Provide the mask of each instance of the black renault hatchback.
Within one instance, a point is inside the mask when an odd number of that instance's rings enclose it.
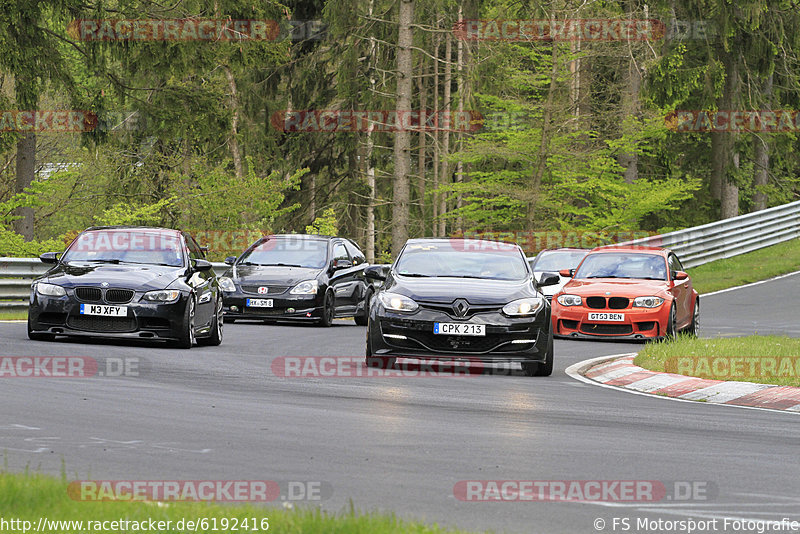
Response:
[[[51,252],[39,256],[42,262],[54,265],[45,274],[32,282],[28,318],[28,337],[34,340],[51,340],[57,335],[162,340],[182,348],[190,348],[193,344],[220,345],[223,335],[222,300],[216,277],[202,250],[190,235],[174,229],[126,226],[91,227],[77,236],[63,254]]]
[[[367,304],[372,296],[373,289],[364,276],[364,269],[367,265],[364,255],[351,240],[339,237],[299,234],[267,235],[256,241],[238,257],[230,257],[225,260],[231,266],[219,280],[223,292],[224,320],[230,322],[240,319],[258,319],[268,323],[280,320],[310,321],[329,327],[335,317],[353,317],[358,325],[365,325]]]
[[[521,248],[514,244],[480,240],[440,239],[410,239],[387,272],[385,267],[375,266],[366,268],[366,277],[385,280],[370,307],[366,345],[366,363],[371,367],[392,368],[397,357],[428,360],[449,360],[473,362],[519,362],[528,376],[550,376],[553,368],[553,337],[549,302],[537,288],[559,282],[555,273],[545,273],[537,284]]]

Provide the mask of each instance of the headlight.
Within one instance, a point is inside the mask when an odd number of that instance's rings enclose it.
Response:
[[[152,302],[169,302],[176,301],[180,295],[180,291],[176,290],[158,290],[156,291],[151,291],[144,294],[142,298],[144,300]]]
[[[653,296],[646,296],[644,297],[638,297],[634,299],[633,305],[634,307],[655,308],[661,305],[664,301],[664,299],[659,297]]]
[[[506,315],[529,315],[537,313],[544,305],[542,299],[538,297],[519,299],[511,302],[505,305],[502,310]]]
[[[557,299],[558,303],[562,305],[567,307],[572,306],[579,306],[583,303],[581,297],[574,295],[564,294],[566,295],[560,295]]]
[[[236,288],[231,278],[227,277],[219,277],[218,280],[219,287],[226,292],[235,292]]]
[[[57,297],[66,295],[66,292],[64,288],[60,286],[52,284],[40,282],[36,284],[36,290],[39,294],[49,296],[53,296]]]
[[[295,286],[290,292],[290,294],[301,294],[312,295],[317,294],[319,285],[317,280],[308,280],[300,283]]]
[[[381,302],[385,308],[394,311],[412,312],[418,309],[418,304],[410,298],[399,294],[384,291],[379,293],[378,296]]]

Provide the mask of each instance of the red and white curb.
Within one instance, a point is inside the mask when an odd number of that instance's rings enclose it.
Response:
[[[586,382],[640,394],[652,395],[689,402],[693,401],[749,408],[774,410],[800,414],[800,387],[782,386],[744,382],[704,379],[675,374],[650,371],[633,364],[636,353],[596,358],[577,363],[567,368],[566,373],[573,378]]]

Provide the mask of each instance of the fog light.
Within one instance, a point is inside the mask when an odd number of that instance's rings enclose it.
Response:
[[[383,334],[384,337],[389,338],[401,340],[406,340],[407,338],[406,336],[397,334]]]

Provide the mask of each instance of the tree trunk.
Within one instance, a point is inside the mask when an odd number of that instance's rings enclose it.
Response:
[[[432,163],[433,171],[432,215],[432,230],[430,235],[434,237],[438,235],[439,195],[438,189],[439,187],[439,174],[440,154],[439,133],[438,129],[434,129],[433,134],[433,159]],[[440,34],[437,33],[434,38],[434,50],[433,55],[436,59],[434,60],[433,105],[434,112],[438,114],[440,110],[439,107],[439,64]]]
[[[36,137],[34,133],[28,132],[23,134],[17,143],[16,170],[16,192],[20,193],[30,186],[34,179],[35,175]],[[34,213],[32,207],[20,207],[15,211],[15,215],[22,217],[14,221],[14,230],[21,235],[22,235],[26,242],[34,239]]]
[[[419,212],[421,231],[422,235],[425,235],[425,203],[426,181],[426,151],[427,133],[424,127],[419,130],[418,169],[418,183],[417,187],[419,207]],[[427,85],[425,77],[426,73],[426,59],[423,55],[421,59],[420,70],[418,81],[420,124],[425,124],[425,117],[427,109]]]
[[[528,222],[529,230],[534,230],[535,214],[535,208],[539,198],[542,181],[546,167],[546,161],[549,148],[551,123],[553,111],[555,93],[557,89],[558,69],[558,44],[553,41],[552,46],[551,59],[552,63],[550,76],[550,81],[546,98],[543,108],[543,112],[540,144],[537,156],[537,163],[531,178],[531,183],[530,200],[528,204]]]
[[[628,44],[628,51],[629,55],[627,69],[625,76],[625,85],[622,96],[622,113],[623,135],[630,132],[630,127],[625,127],[625,121],[634,118],[638,118],[640,113],[640,98],[642,78],[630,41]],[[623,177],[626,183],[632,183],[638,179],[638,154],[634,151],[620,153],[617,158],[620,166],[624,167]],[[636,17],[634,0],[629,0],[626,4],[628,19],[633,21]]]
[[[232,113],[230,137],[228,142],[232,157],[236,176],[239,179],[243,178],[244,174],[238,139],[239,107],[237,85],[234,77],[230,69],[227,65],[221,65],[224,71],[228,82],[230,93],[230,102]]]
[[[730,132],[719,132],[711,134],[718,136],[715,144],[712,136],[712,150],[717,149],[712,155],[712,176],[716,175],[712,180],[712,186],[715,181],[719,183],[719,189],[721,204],[721,219],[736,217],[739,213],[739,190],[733,178],[732,166],[738,170],[738,153],[735,153],[735,143],[737,134]],[[734,110],[738,102],[739,81],[739,64],[737,43],[735,39],[731,46],[732,53],[721,49],[722,60],[727,74],[722,95],[720,101],[719,110]]]
[[[755,191],[753,197],[753,211],[759,211],[767,208],[767,194],[762,190],[768,185],[770,157],[770,137],[765,134],[760,135],[756,134],[753,138],[754,146],[754,175],[753,179]],[[764,82],[763,96],[764,94],[764,104],[761,108],[765,110],[770,109],[772,100],[773,73]]]
[[[392,255],[397,255],[408,238],[409,212],[409,176],[411,169],[410,131],[405,128],[399,127],[395,133],[394,154],[392,247]],[[399,0],[399,29],[398,34],[396,108],[398,118],[411,111],[411,105],[413,70],[411,47],[413,43],[412,27],[414,10],[414,0]]]
[[[458,104],[458,114],[459,118],[463,117],[465,93],[466,87],[464,75],[464,58],[465,52],[463,39],[457,40],[457,88],[459,97]],[[463,162],[459,159],[456,164],[456,172],[455,181],[460,184],[464,182],[464,167]],[[459,214],[456,219],[455,224],[455,229],[458,234],[463,234],[463,217]],[[460,151],[462,147],[463,137],[462,128],[459,128],[457,135],[457,149]],[[456,207],[459,211],[463,206],[463,197],[460,191],[456,194]],[[463,22],[463,6],[459,4],[458,17],[459,24]]]
[[[450,118],[451,108],[451,95],[452,73],[451,59],[452,53],[452,34],[447,32],[445,43],[445,61],[443,97],[444,103],[444,114],[445,120],[440,122],[440,127],[444,128],[442,132],[442,152],[441,161],[440,184],[443,186],[450,183],[449,174],[449,164],[448,160],[449,150],[449,129],[452,125]],[[438,228],[438,236],[444,237],[446,233],[447,193],[443,193],[440,197],[439,217]]]

